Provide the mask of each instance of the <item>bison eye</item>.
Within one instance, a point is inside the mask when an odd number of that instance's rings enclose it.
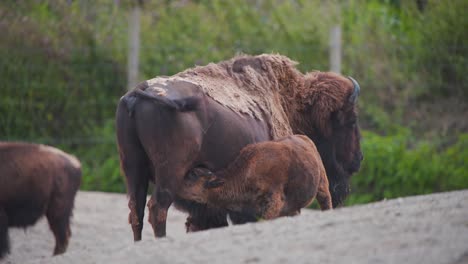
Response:
[[[186,180],[191,181],[196,181],[199,177],[194,171],[190,171],[186,174],[185,178]]]

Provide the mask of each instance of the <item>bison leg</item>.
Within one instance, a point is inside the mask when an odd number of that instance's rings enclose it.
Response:
[[[205,205],[199,205],[195,213],[190,215],[187,219],[186,224],[186,228],[187,232],[194,232],[198,231],[205,230],[212,228],[224,227],[228,225],[226,216],[225,212],[215,209],[209,207]]]
[[[179,197],[175,197],[175,204],[176,208],[189,214],[185,224],[187,232],[192,232],[204,230],[208,229],[228,226],[225,210],[217,209],[209,207],[205,204],[201,204],[193,201],[183,199]]]
[[[130,210],[129,217],[129,222],[131,225],[135,242],[141,240],[141,234],[143,226],[144,211],[146,202],[146,198],[148,187],[148,182],[151,177],[148,158],[138,138],[135,125],[135,120],[128,115],[133,111],[127,108],[125,100],[119,103],[116,115],[116,124],[117,140],[119,151],[121,168],[125,176],[127,188],[127,192],[129,199],[128,206]]]
[[[137,147],[138,145],[127,148],[127,153],[132,153],[132,155],[126,156],[121,155],[122,168],[125,174],[126,178],[127,191],[129,199],[128,204],[130,211],[128,219],[133,231],[134,241],[140,241],[143,227],[144,211],[145,210],[146,198],[150,176],[146,155],[144,153],[143,149]]]
[[[332,209],[332,200],[331,195],[329,189],[329,185],[328,178],[324,177],[319,186],[316,197],[318,203],[321,209],[321,210],[325,210]]]
[[[272,197],[266,201],[260,201],[260,205],[264,203],[266,205],[263,212],[262,217],[263,218],[267,220],[276,218],[280,216],[281,211],[283,208],[285,204],[284,197],[282,193],[283,192],[273,192],[270,197]]]
[[[59,219],[55,219],[53,220],[49,220],[49,225],[54,235],[56,242],[53,255],[57,255],[62,254],[66,251],[71,233],[68,221],[58,220]]]
[[[143,177],[139,177],[135,179],[127,179],[127,190],[129,195],[129,199],[128,206],[130,210],[129,217],[129,223],[131,224],[134,237],[134,241],[140,241],[143,226],[144,212],[146,201],[146,196],[148,188],[148,180]],[[138,175],[137,173],[133,175]]]
[[[166,236],[166,229],[167,213],[169,208],[173,201],[173,196],[169,190],[165,189],[155,188],[155,189],[149,202],[148,201],[149,215],[149,221],[152,225],[155,237],[162,237]]]
[[[56,243],[53,255],[61,254],[65,252],[68,246],[69,239],[71,235],[70,224],[70,220],[73,204],[66,204],[67,199],[60,197],[54,197],[49,206],[46,214],[49,226],[53,233],[56,241]]]
[[[234,212],[230,211],[229,214],[229,216],[233,223],[234,224],[236,225],[249,223],[258,221],[257,220],[257,217],[254,211],[248,210],[249,211],[238,212]]]
[[[0,209],[0,259],[6,255],[9,251],[9,247],[8,228],[8,219],[6,213],[3,209]]]

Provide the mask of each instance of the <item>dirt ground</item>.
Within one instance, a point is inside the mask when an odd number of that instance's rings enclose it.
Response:
[[[63,256],[51,257],[54,244],[53,237],[44,218],[33,227],[26,230],[18,229],[10,229],[11,253],[2,263],[149,263],[332,263],[446,263],[455,264],[468,263],[468,190],[395,199],[359,206],[348,207],[326,212],[306,210],[299,216],[258,223],[235,226],[190,234],[185,234],[184,225],[186,215],[171,208],[168,221],[167,237],[163,239],[153,239],[151,226],[145,221],[143,240],[137,243],[133,243],[131,229],[127,222],[128,209],[125,195],[93,192],[78,192],[72,227],[73,234],[68,251]]]

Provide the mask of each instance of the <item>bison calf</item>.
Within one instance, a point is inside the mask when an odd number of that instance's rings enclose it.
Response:
[[[248,145],[242,149],[239,155],[226,169],[213,173],[207,169],[199,167],[193,169],[187,174],[183,193],[188,199],[233,211],[246,213],[254,216],[255,218],[272,219],[281,216],[292,216],[300,213],[300,209],[309,205],[316,196],[322,210],[332,208],[328,179],[322,161],[314,143],[307,136],[295,135],[277,140]]]
[[[56,241],[54,255],[60,254],[66,251],[71,234],[70,227],[70,222],[75,196],[81,181],[81,164],[75,157],[55,148],[43,145],[19,143],[0,142],[0,258],[9,252],[8,227],[25,227],[34,225],[41,216],[45,214]]]

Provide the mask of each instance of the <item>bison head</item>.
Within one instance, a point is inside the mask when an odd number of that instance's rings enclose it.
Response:
[[[214,174],[208,169],[203,167],[195,167],[190,170],[186,175],[184,179],[184,191],[180,194],[183,198],[188,199],[202,203],[207,203],[209,194],[204,190],[209,189],[217,188],[221,186],[225,183],[224,179],[218,177]]]
[[[349,180],[352,174],[358,171],[363,157],[360,145],[360,132],[357,120],[356,104],[360,89],[359,84],[352,77],[346,78],[338,74],[319,72],[313,72],[305,75],[305,89],[300,95],[299,101],[301,104],[298,121],[296,120],[297,132],[305,134],[311,138],[315,143],[324,163],[329,181],[332,198],[333,208],[341,205],[348,194],[350,189],[349,184]]]

